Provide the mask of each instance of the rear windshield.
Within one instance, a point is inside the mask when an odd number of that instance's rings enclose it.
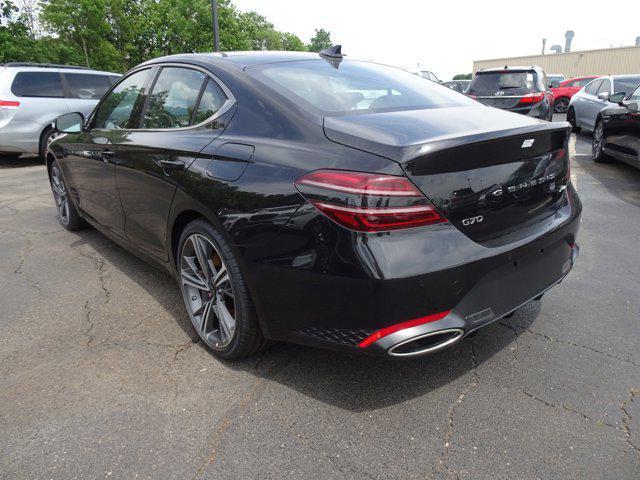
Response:
[[[503,91],[505,95],[515,95],[529,93],[536,91],[537,75],[535,71],[505,71],[501,72],[479,72],[474,76],[468,89],[467,93],[475,95],[489,95],[493,96],[498,91]]]
[[[333,116],[351,113],[371,113],[381,111],[440,108],[454,106],[475,105],[474,101],[448,88],[400,69],[366,62],[352,61],[344,61],[334,64],[324,60],[295,61],[249,67],[245,70],[259,80],[288,98],[303,108],[310,108],[325,116]]]
[[[640,83],[640,76],[633,76],[635,77],[614,78],[614,93],[624,92],[629,95]]]

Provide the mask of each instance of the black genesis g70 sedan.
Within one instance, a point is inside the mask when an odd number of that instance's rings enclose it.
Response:
[[[575,263],[581,203],[570,181],[567,142],[570,126],[565,123],[550,123],[488,107],[448,88],[396,68],[343,58],[337,46],[320,53],[245,52],[177,55],[150,60],[128,72],[110,89],[87,120],[72,112],[55,120],[59,136],[48,147],[47,166],[60,221],[69,231],[90,224],[127,249],[174,274],[179,284],[186,310],[202,341],[220,358],[239,358],[253,353],[274,339],[368,354],[410,357],[447,348],[478,328],[507,315],[562,281]]]

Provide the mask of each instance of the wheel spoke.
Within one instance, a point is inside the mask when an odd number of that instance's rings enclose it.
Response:
[[[210,278],[210,265],[208,257],[205,246],[203,241],[199,235],[194,235],[192,238],[192,242],[197,259],[203,274],[207,280]]]
[[[194,316],[200,316],[200,321],[199,328],[202,333],[206,333],[209,322],[210,324],[209,319],[213,305],[213,301],[209,300],[201,304],[200,308],[194,312]]]
[[[207,283],[197,276],[192,274],[185,269],[182,269],[182,280],[184,285],[188,285],[193,287],[199,290],[206,291],[208,292],[210,290]]]
[[[213,285],[215,288],[219,287],[226,282],[229,281],[229,276],[225,266],[223,262],[220,268],[216,273],[213,281]]]
[[[235,328],[235,319],[231,315],[226,306],[223,302],[217,302],[213,307],[215,313],[218,320],[220,332],[221,340],[224,342],[232,338]]]

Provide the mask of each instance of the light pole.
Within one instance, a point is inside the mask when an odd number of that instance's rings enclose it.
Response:
[[[214,44],[214,51],[217,52],[220,50],[219,41],[218,14],[217,9],[217,0],[211,0],[211,4],[213,24]]]

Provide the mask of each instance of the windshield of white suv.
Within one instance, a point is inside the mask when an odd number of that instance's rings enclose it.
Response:
[[[369,113],[383,111],[438,108],[455,106],[474,105],[474,101],[450,89],[400,69],[367,62],[351,61],[342,61],[336,68],[329,61],[319,60],[293,61],[249,67],[245,70],[259,80],[288,98],[303,108],[310,108],[323,115],[340,115],[350,113]]]

